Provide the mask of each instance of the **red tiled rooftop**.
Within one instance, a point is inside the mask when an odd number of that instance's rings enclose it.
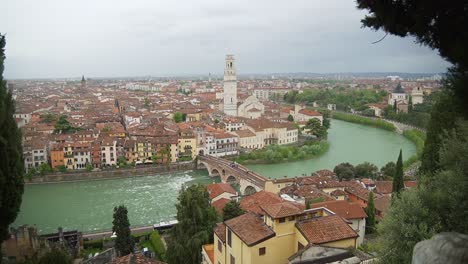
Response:
[[[291,202],[285,201],[283,202],[274,204],[262,205],[261,207],[265,212],[268,215],[274,218],[279,218],[291,216],[299,214],[304,210],[299,209],[298,206],[295,205]]]
[[[214,207],[220,216],[223,214],[223,210],[224,206],[231,200],[225,198],[221,198],[211,203],[211,206]]]
[[[273,193],[265,191],[261,191],[245,197],[240,201],[240,204],[241,208],[247,212],[252,212],[261,215],[265,214],[264,213],[264,211],[259,207],[263,205],[274,204],[279,203],[283,201],[279,196]]]
[[[328,216],[311,219],[299,222],[296,223],[296,226],[301,233],[307,240],[309,243],[316,244],[321,244],[336,241],[358,237],[358,234],[348,225],[344,219],[337,215],[331,215],[333,216]]]
[[[209,198],[212,199],[213,199],[222,194],[226,192],[233,195],[236,195],[236,192],[229,184],[225,183],[213,183],[215,184],[210,184],[207,186],[207,190],[209,194]]]
[[[241,239],[245,243],[250,247],[255,245],[270,238],[275,236],[274,231],[268,226],[264,222],[260,217],[252,213],[247,213],[238,217],[225,221],[225,225]]]
[[[344,218],[349,220],[351,219],[366,218],[367,216],[363,209],[357,204],[342,200],[338,200],[334,201],[330,201],[315,203],[310,206],[313,208],[324,207],[332,211],[336,214]]]

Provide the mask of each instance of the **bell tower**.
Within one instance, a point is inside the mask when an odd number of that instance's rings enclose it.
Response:
[[[237,83],[235,63],[234,56],[232,55],[226,55],[225,63],[224,76],[223,90],[224,108],[224,114],[232,116],[237,116]]]

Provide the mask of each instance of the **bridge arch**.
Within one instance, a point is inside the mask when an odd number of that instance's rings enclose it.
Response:
[[[219,171],[215,168],[213,168],[209,174],[209,175],[213,176],[217,176],[220,175]]]
[[[237,178],[231,175],[229,175],[226,179],[226,183],[236,183],[238,181]]]
[[[250,185],[249,185],[244,189],[243,194],[245,195],[249,195],[253,194],[257,192],[256,188]]]

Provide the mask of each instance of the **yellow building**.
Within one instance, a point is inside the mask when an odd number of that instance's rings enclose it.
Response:
[[[297,204],[289,202],[283,202],[275,204],[261,206],[265,213],[263,218],[253,213],[247,213],[219,224],[214,228],[214,242],[213,247],[203,246],[202,251],[203,256],[214,256],[212,258],[204,257],[204,263],[228,264],[271,263],[288,263],[291,256],[311,245],[316,245],[340,248],[356,247],[356,239],[358,235],[344,219],[325,208],[316,208],[303,211]]]
[[[194,159],[197,155],[197,140],[195,134],[189,129],[184,129],[186,130],[181,130],[179,133],[178,142],[178,146],[179,160]]]

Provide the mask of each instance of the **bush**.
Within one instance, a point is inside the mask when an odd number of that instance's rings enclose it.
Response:
[[[368,118],[361,116],[338,112],[333,112],[332,118],[340,120],[355,123],[371,126],[391,131],[395,131],[396,129],[394,125],[383,120],[377,119]]]
[[[329,148],[329,143],[325,141],[310,141],[299,147],[295,146],[279,145],[269,145],[263,149],[253,150],[252,152],[240,154],[236,161],[240,163],[252,162],[253,163],[272,163],[287,162],[316,157],[321,155],[327,152]]]
[[[404,167],[406,168],[410,166],[412,164],[418,161],[420,158],[424,149],[424,144],[426,136],[425,133],[415,129],[410,129],[412,130],[407,130],[403,132],[403,136],[405,137],[414,143],[416,147],[416,155],[414,155],[407,159],[404,163]]]
[[[156,229],[155,231],[152,232],[150,236],[150,241],[151,245],[157,256],[159,260],[165,261],[165,254],[166,250],[163,243],[159,233]]]

